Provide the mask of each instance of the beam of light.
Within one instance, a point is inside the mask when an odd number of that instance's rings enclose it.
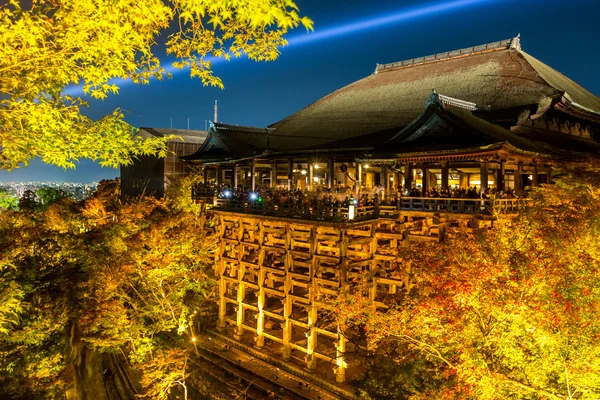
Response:
[[[291,47],[338,37],[378,28],[388,25],[409,21],[425,17],[461,9],[486,3],[492,3],[502,1],[500,0],[454,0],[439,3],[435,3],[410,9],[405,8],[394,12],[389,12],[384,15],[377,16],[358,21],[348,23],[338,26],[325,28],[316,32],[312,32],[300,35],[293,36],[288,39],[288,47]],[[71,86],[66,89],[65,93],[71,95],[82,95],[82,90],[81,86]],[[119,79],[115,79],[110,81],[120,87],[127,86],[133,84],[132,80]],[[179,69],[172,66],[165,67],[165,72],[175,75],[180,73],[190,68]],[[212,57],[208,59],[214,64],[226,61],[222,58],[218,58]]]
[[[455,0],[440,3],[436,3],[416,8],[408,9],[404,9],[394,12],[390,12],[380,16],[373,17],[363,20],[344,24],[340,26],[327,28],[316,32],[292,37],[288,41],[289,46],[293,46],[336,37],[376,28],[397,23],[404,22],[428,16],[456,10],[470,6],[473,6],[485,3],[497,2],[501,0]]]

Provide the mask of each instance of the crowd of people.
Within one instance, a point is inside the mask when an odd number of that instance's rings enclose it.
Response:
[[[385,198],[383,191],[379,187],[372,191],[360,193],[355,197],[353,192],[325,189],[313,192],[305,191],[300,189],[290,190],[282,188],[258,187],[253,191],[240,188],[232,188],[226,185],[219,187],[212,185],[199,185],[194,189],[200,192],[210,191],[220,199],[236,200],[262,206],[275,206],[302,209],[327,209],[348,208],[351,204],[360,207],[367,207],[371,206],[376,208],[380,205],[398,205],[402,197],[415,197],[461,199],[509,199],[518,197],[514,190],[499,191],[492,187],[487,193],[482,193],[475,187],[466,188],[438,189],[434,188],[427,190],[424,196],[421,188],[405,189],[397,188]]]

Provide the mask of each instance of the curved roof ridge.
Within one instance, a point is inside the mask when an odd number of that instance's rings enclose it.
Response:
[[[462,57],[470,55],[493,51],[509,49],[516,49],[520,50],[520,33],[517,37],[486,44],[455,50],[439,53],[432,55],[419,57],[401,61],[376,65],[375,74],[386,71],[428,63],[446,60],[457,57]]]
[[[211,124],[217,129],[224,130],[229,130],[243,132],[253,132],[262,133],[267,131],[271,131],[275,128],[265,127],[259,127],[239,125],[219,123],[215,122]]]

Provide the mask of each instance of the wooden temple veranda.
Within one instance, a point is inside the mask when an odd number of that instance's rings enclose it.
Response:
[[[220,245],[215,255],[214,273],[219,280],[219,329],[229,338],[280,356],[340,384],[353,377],[352,344],[328,319],[319,299],[320,294],[335,295],[359,278],[368,277],[372,308],[385,309],[385,298],[410,287],[410,269],[400,262],[402,247],[416,241],[439,241],[459,234],[467,237],[480,228],[491,226],[497,219],[517,215],[528,203],[527,192],[541,184],[551,184],[551,171],[556,165],[582,162],[600,154],[600,144],[592,138],[600,136],[600,99],[521,49],[519,36],[505,41],[379,66],[372,75],[346,86],[268,128],[254,128],[214,123],[210,127],[206,140],[197,152],[181,159],[202,167],[203,183],[194,188],[192,197],[205,204],[214,221]],[[285,200],[299,192],[315,201],[301,203]],[[360,203],[364,195],[377,199],[370,203]],[[287,193],[279,197],[272,195],[277,192]]]

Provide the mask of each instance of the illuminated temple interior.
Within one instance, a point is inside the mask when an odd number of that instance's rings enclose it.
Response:
[[[341,384],[355,373],[346,337],[328,319],[322,303],[323,296],[334,295],[358,278],[367,276],[372,308],[385,309],[387,297],[407,288],[410,265],[401,261],[402,247],[414,241],[439,241],[457,235],[471,236],[475,230],[490,228],[498,218],[509,218],[528,204],[527,192],[541,184],[551,184],[550,173],[557,165],[579,163],[600,154],[600,143],[592,139],[600,136],[600,98],[522,50],[520,36],[504,41],[377,66],[371,74],[336,91],[265,129],[212,122],[194,153],[178,154],[188,167],[200,169],[203,183],[194,188],[193,197],[206,205],[220,240],[213,269],[220,283],[219,328],[222,335],[241,346],[251,346],[316,372],[324,379]],[[358,198],[364,194],[378,194],[379,202],[374,206],[355,207],[354,203],[333,209],[304,208],[262,201],[269,190],[298,191],[320,198],[324,195]],[[476,198],[450,195],[460,189],[475,188]],[[121,184],[130,186],[133,181],[152,178],[131,173]],[[232,198],[235,191],[259,193],[260,197]],[[449,194],[445,196],[431,196],[431,189]]]

